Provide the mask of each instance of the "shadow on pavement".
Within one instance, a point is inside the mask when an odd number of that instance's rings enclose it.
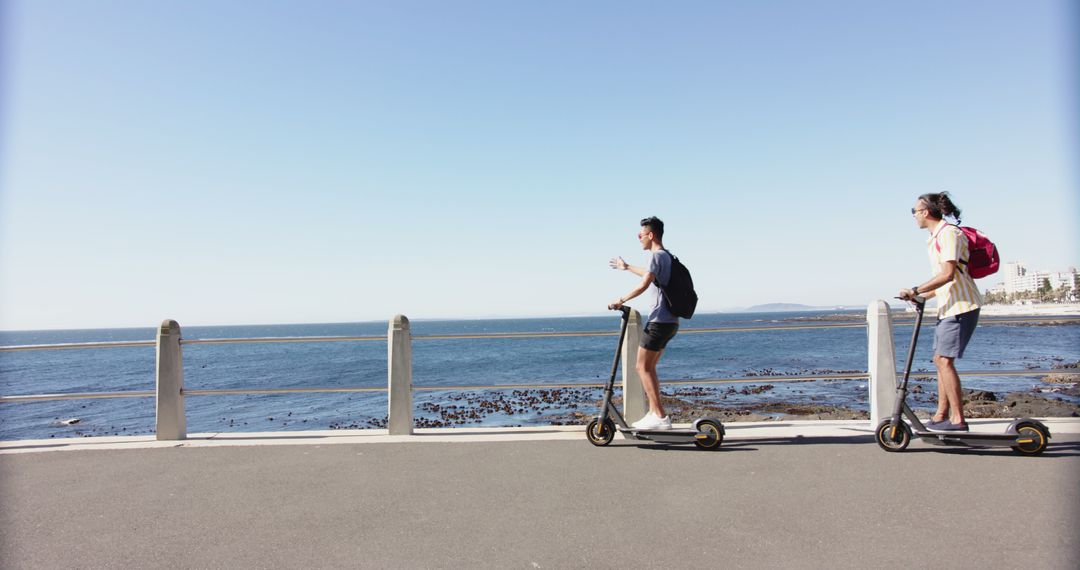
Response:
[[[807,445],[840,444],[848,445],[855,444],[874,444],[874,437],[870,435],[860,435],[858,436],[826,437],[820,436],[796,436],[788,438],[767,438],[725,439],[720,447],[712,451],[716,452],[731,451],[757,451],[757,446],[780,445]],[[691,444],[664,444],[641,442],[636,442],[631,446],[643,449],[706,452]]]
[[[804,445],[811,444],[815,445],[828,444],[874,444],[874,436],[870,435],[844,436],[839,437],[805,436],[797,435],[789,438],[767,438],[725,439],[723,447],[731,447],[753,445]]]
[[[926,445],[915,448],[910,447],[902,453],[940,453],[954,455],[1006,456],[1025,457],[1008,447],[988,447],[940,446]],[[1080,442],[1072,441],[1056,444],[1051,441],[1046,450],[1034,458],[1080,457]]]
[[[676,451],[702,453],[713,453],[736,452],[756,451],[756,448],[741,448],[722,446],[712,450],[703,450],[692,444],[663,444],[635,443],[634,444],[621,446],[624,447],[632,447],[644,450],[657,451]]]
[[[58,443],[56,444],[44,444],[22,445],[18,445],[7,447],[6,446],[5,450],[16,450],[39,449],[61,448],[71,445],[67,443]]]
[[[467,428],[454,428],[453,435],[521,435],[544,434],[556,434],[575,433],[564,430],[531,430],[524,432],[509,430],[500,431],[488,428],[483,430],[470,430]],[[445,433],[421,433],[413,432],[412,437],[430,437],[434,436],[443,437],[449,435]],[[583,425],[580,432],[584,437],[585,428]]]

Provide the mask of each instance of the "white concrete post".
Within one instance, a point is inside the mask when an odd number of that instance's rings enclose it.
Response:
[[[180,343],[181,331],[179,324],[173,320],[164,320],[159,328],[156,347],[156,440],[186,440],[186,420],[183,390],[183,373],[181,347]]]
[[[625,420],[629,423],[635,422],[643,417],[648,412],[647,398],[637,371],[637,355],[642,335],[643,326],[640,313],[636,310],[631,309],[622,350],[623,410]]]
[[[397,315],[389,321],[388,336],[388,427],[389,435],[411,435],[413,431],[411,333],[409,320],[403,315]]]
[[[869,392],[870,414],[871,428],[875,428],[881,421],[891,416],[896,399],[897,380],[893,325],[889,305],[882,299],[869,304],[867,311]]]

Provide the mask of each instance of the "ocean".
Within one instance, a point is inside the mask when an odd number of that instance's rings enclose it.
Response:
[[[742,331],[689,334],[693,329],[759,327],[789,324],[859,322],[864,311],[832,312],[702,314],[685,322],[660,363],[661,381],[740,377],[759,378],[761,382],[664,388],[665,393],[696,400],[722,400],[725,407],[767,401],[842,406],[864,411],[868,408],[866,382],[829,380],[792,383],[769,382],[769,376],[865,372],[867,365],[867,334],[865,328]],[[424,340],[425,335],[499,333],[618,332],[619,321],[616,315],[604,317],[413,321],[413,382],[415,387],[535,384],[598,384],[607,379],[616,342],[615,336],[585,337]],[[386,342],[382,340],[353,342],[183,345],[185,389],[216,389],[386,386]],[[387,400],[384,393],[311,393],[271,395],[188,396],[186,402],[188,432],[303,430],[385,426]],[[154,347],[117,348],[0,352],[0,396],[154,389]],[[1050,389],[1040,374],[1012,377],[963,375],[965,371],[1046,369],[1080,361],[1080,325],[997,324],[984,317],[964,358],[957,362],[965,386],[1000,393]],[[414,412],[418,425],[508,426],[559,423],[570,410],[592,411],[601,392],[594,388],[540,390],[415,391]],[[132,398],[0,403],[0,440],[150,434],[154,428],[154,398]],[[183,339],[386,335],[387,322],[376,323],[183,327]],[[155,327],[131,329],[0,332],[2,346],[154,339]],[[931,371],[932,328],[925,326],[913,369]],[[910,339],[911,326],[897,326],[895,336],[899,370]],[[1058,396],[1076,404],[1075,397]]]

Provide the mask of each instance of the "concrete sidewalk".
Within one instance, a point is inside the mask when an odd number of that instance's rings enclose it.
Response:
[[[275,437],[251,434],[173,442],[113,442],[129,450],[87,449],[94,441],[70,445],[81,453],[29,453],[9,447],[0,458],[0,559],[4,568],[158,568],[313,567],[368,568],[700,568],[863,568],[911,566],[1076,568],[1080,565],[1075,546],[1080,540],[1080,438],[1075,421],[1052,425],[1051,447],[1040,457],[1020,457],[1007,450],[944,449],[915,442],[904,453],[885,453],[875,444],[867,422],[814,422],[818,426],[730,426],[724,447],[713,452],[616,440],[609,448],[596,448],[586,443],[580,427],[511,434],[422,434],[401,442],[379,434],[278,433]],[[436,442],[446,437],[491,439],[454,446]],[[798,430],[800,437],[779,437],[783,429]],[[812,430],[839,430],[822,436]]]
[[[390,436],[385,429],[259,432],[232,432],[189,434],[187,439],[179,441],[157,441],[154,436],[131,436],[0,441],[0,454],[52,451],[113,450],[176,447],[211,447],[234,446],[364,444],[389,443],[459,443],[537,441],[575,441],[584,439],[584,426],[545,426],[514,428],[445,428],[417,429],[413,436]],[[816,420],[807,421],[732,422],[725,424],[726,439],[840,438],[874,434],[869,421],[838,421]],[[1080,434],[1080,418],[1043,418],[1053,436],[1060,434]],[[1012,419],[974,419],[969,421],[972,432],[1001,433]],[[678,424],[674,427],[689,427],[689,424]],[[615,442],[623,440],[620,434]]]

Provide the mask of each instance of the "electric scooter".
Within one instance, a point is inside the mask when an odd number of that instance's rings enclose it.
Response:
[[[1048,428],[1039,421],[1029,418],[1017,419],[1008,426],[1004,434],[994,434],[931,430],[923,425],[906,402],[909,378],[916,346],[923,318],[925,298],[916,296],[912,301],[916,311],[916,319],[906,362],[903,379],[897,389],[896,403],[891,419],[882,421],[876,429],[876,439],[879,446],[887,452],[902,452],[909,444],[913,434],[930,444],[948,446],[992,447],[1010,447],[1021,455],[1038,455],[1046,449],[1050,436]],[[907,419],[908,423],[903,422],[902,416]]]
[[[586,434],[589,442],[596,446],[605,446],[611,443],[617,430],[629,439],[654,441],[658,443],[679,444],[693,443],[703,449],[716,449],[720,447],[725,433],[721,421],[709,418],[700,418],[694,421],[691,429],[644,430],[635,428],[627,424],[622,415],[613,403],[614,383],[620,359],[631,308],[624,306],[617,309],[622,312],[621,329],[610,378],[605,387],[602,404],[599,415],[588,424]]]

